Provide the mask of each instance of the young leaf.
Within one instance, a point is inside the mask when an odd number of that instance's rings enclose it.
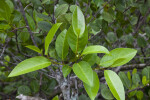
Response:
[[[118,75],[114,72],[110,70],[105,70],[104,73],[105,78],[108,85],[112,93],[117,100],[125,100],[125,94],[123,85]]]
[[[146,76],[146,79],[149,80],[150,80],[150,67],[147,67],[143,69],[142,72],[142,76]]]
[[[81,55],[83,55],[95,53],[104,53],[109,54],[109,52],[105,47],[98,45],[92,45],[94,46],[89,46],[84,49]]]
[[[72,23],[73,29],[76,35],[80,37],[84,34],[85,28],[85,21],[84,16],[82,12],[78,6],[77,6],[74,11],[73,14],[72,19]]]
[[[67,30],[65,30],[61,32],[58,36],[56,40],[55,45],[56,51],[59,57],[63,60],[65,60],[63,59],[67,56],[69,47],[67,40],[67,33],[66,35]]]
[[[34,58],[27,59],[18,64],[12,71],[9,75],[8,77],[12,77],[20,75],[31,72],[37,70],[47,67],[52,64],[51,63],[47,58],[40,56],[36,56],[38,57],[32,57]]]
[[[66,77],[67,77],[67,76],[71,71],[71,67],[67,65],[64,65],[62,68],[63,76]]]
[[[81,36],[83,37],[80,37],[76,36],[73,30],[72,26],[71,25],[67,32],[67,35],[68,43],[71,49],[74,53],[78,53],[82,51],[86,45],[88,41],[88,35],[87,28],[85,28],[85,31],[83,35]]]
[[[138,100],[142,100],[143,98],[143,91],[137,91],[136,94],[136,96]]]
[[[51,100],[59,100],[58,94],[57,96],[56,96]]]
[[[84,61],[80,61],[82,62],[76,63],[74,64],[72,68],[73,68],[73,72],[77,75],[77,77],[85,83],[90,86],[93,86],[93,71],[90,65],[88,65],[90,64]]]
[[[63,4],[61,5],[60,5],[56,8],[55,12],[55,16],[57,19],[58,16],[66,13],[68,9],[69,5],[67,4]]]
[[[53,26],[48,33],[45,39],[45,55],[49,54],[48,53],[49,44],[50,44],[55,34],[59,27],[60,27],[61,23],[57,23],[53,25]]]
[[[104,56],[102,58],[100,62],[100,65],[104,67],[110,67],[108,66],[115,67],[120,66],[127,63],[128,62],[136,55],[137,51],[138,50],[127,48],[117,48],[113,50],[111,50],[109,55],[107,54]]]
[[[96,73],[96,72],[93,71],[93,76],[92,74],[93,78],[93,81],[92,79],[93,85],[94,86],[90,86],[85,83],[83,83],[84,85],[84,87],[87,93],[91,99],[92,100],[94,100],[97,94],[99,89],[99,83],[100,85],[99,80],[99,79]]]
[[[41,54],[42,54],[42,52],[38,47],[31,45],[27,45],[29,46],[25,46],[28,48]]]

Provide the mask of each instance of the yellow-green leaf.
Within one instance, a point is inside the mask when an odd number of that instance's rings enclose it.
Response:
[[[105,70],[104,73],[105,78],[108,85],[114,97],[118,100],[125,100],[125,94],[123,85],[120,78],[119,77],[116,73],[110,70]]]
[[[37,56],[29,59],[27,59],[18,64],[12,71],[9,75],[8,77],[12,77],[20,75],[31,72],[37,70],[47,67],[52,64],[51,63],[49,60],[49,59],[46,58],[41,56]]]
[[[48,53],[49,44],[50,44],[55,34],[59,27],[60,27],[61,23],[57,23],[53,25],[53,26],[48,33],[45,39],[45,55],[49,54]]]

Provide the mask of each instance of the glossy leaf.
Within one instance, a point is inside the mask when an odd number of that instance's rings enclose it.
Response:
[[[88,41],[88,35],[87,28],[85,28],[85,31],[82,37],[80,37],[76,36],[73,30],[72,26],[68,29],[67,33],[67,37],[68,43],[71,49],[74,53],[79,53],[83,50],[86,45]]]
[[[100,65],[104,67],[110,67],[108,66],[115,67],[120,66],[126,64],[128,62],[136,55],[137,51],[138,50],[127,48],[117,48],[115,49],[109,52],[111,53],[108,55],[107,54],[103,56],[100,62]]]
[[[27,45],[29,46],[25,46],[28,48],[41,54],[42,54],[42,51],[37,47],[33,45]]]
[[[64,59],[67,55],[68,54],[69,46],[67,40],[67,33],[66,35],[67,30],[65,30],[61,32],[58,36],[56,40],[55,45],[56,51],[59,57],[63,60],[64,60]]]
[[[48,33],[45,39],[45,55],[49,54],[48,53],[49,44],[50,44],[55,34],[59,27],[60,27],[61,23],[57,23],[55,24],[54,24]]]
[[[92,45],[94,46],[89,46],[84,49],[81,55],[83,55],[95,53],[104,53],[109,54],[109,52],[105,47],[98,45]]]
[[[93,71],[90,65],[88,65],[90,64],[84,61],[80,61],[82,62],[76,63],[74,64],[72,68],[73,68],[73,72],[75,73],[77,77],[85,83],[90,86],[93,86]]]
[[[104,73],[105,78],[108,85],[112,93],[117,100],[125,100],[125,94],[123,85],[118,75],[114,72],[110,70],[105,70]]]
[[[71,67],[67,65],[64,65],[62,68],[63,76],[66,77],[67,77],[67,76],[71,71]]]
[[[94,100],[97,94],[99,89],[99,83],[100,85],[99,80],[99,79],[96,72],[93,71],[93,76],[92,74],[93,78],[93,81],[92,79],[93,85],[94,86],[90,86],[85,83],[83,83],[84,85],[84,87],[87,93],[91,99],[92,100]]]
[[[68,9],[69,5],[67,4],[64,4],[60,5],[56,8],[55,13],[56,18],[61,15],[66,13]]]
[[[50,65],[51,65],[51,63],[47,58],[40,56],[35,56],[37,57],[30,58],[23,61],[16,66],[9,75],[8,77],[12,77],[20,75],[31,72],[37,70],[47,67]]]
[[[74,31],[76,35],[80,37],[84,34],[85,28],[85,21],[84,16],[82,12],[78,6],[77,6],[74,11],[72,17],[72,26]]]

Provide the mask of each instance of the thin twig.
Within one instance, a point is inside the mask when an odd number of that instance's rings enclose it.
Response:
[[[20,0],[18,0],[18,1],[20,8],[22,14],[26,24],[26,26],[29,26],[25,13],[24,9],[23,8],[22,4]],[[29,33],[33,43],[37,48],[37,45],[34,39],[33,34],[30,28],[31,27],[27,27],[27,29]]]

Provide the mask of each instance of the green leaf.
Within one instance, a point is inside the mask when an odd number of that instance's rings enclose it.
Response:
[[[132,72],[132,74],[136,74],[137,73],[137,69],[135,67]]]
[[[44,30],[45,31],[49,31],[51,27],[50,23],[45,21],[39,21],[38,24],[38,28]]]
[[[58,94],[57,96],[56,96],[51,100],[59,100]]]
[[[63,14],[59,16],[58,15],[57,21],[58,23],[62,23],[62,25],[60,27],[61,30],[68,29],[69,28],[72,21],[72,14],[70,13],[65,13],[67,14]]]
[[[24,85],[23,85],[19,87],[17,92],[19,93],[17,94],[30,95],[31,95],[31,90],[28,86]]]
[[[87,93],[91,99],[92,100],[94,100],[97,94],[99,89],[99,83],[100,85],[99,80],[99,79],[96,73],[96,72],[93,71],[93,76],[92,74],[93,78],[93,81],[92,79],[93,85],[94,86],[90,86],[85,83],[83,83],[84,85],[84,87]]]
[[[72,23],[73,29],[76,35],[80,37],[84,34],[85,28],[85,21],[84,16],[82,12],[78,6],[77,6],[74,11],[73,14],[72,19]]]
[[[48,53],[49,44],[50,44],[55,34],[59,27],[60,27],[61,23],[57,23],[55,24],[54,24],[48,33],[45,39],[45,55],[49,54]]]
[[[81,55],[83,55],[95,53],[104,53],[109,54],[109,52],[105,47],[98,45],[92,45],[94,46],[89,46],[84,49]]]
[[[110,23],[114,21],[114,17],[109,13],[104,11],[102,14],[103,19],[108,22]]]
[[[82,60],[88,62],[91,66],[95,64],[96,62],[95,58],[97,58],[97,54],[89,54],[85,56],[84,57]]]
[[[56,51],[59,57],[63,60],[64,60],[64,59],[67,55],[68,54],[69,46],[67,40],[67,33],[66,35],[67,30],[65,30],[61,32],[58,36],[56,40],[55,45]]]
[[[143,76],[142,78],[142,82],[145,87],[149,82],[149,80],[147,80],[146,76]]]
[[[115,67],[120,66],[127,63],[128,62],[136,55],[137,51],[138,50],[127,48],[117,48],[113,50],[111,50],[109,55],[107,54],[103,56],[100,62],[100,65],[104,67],[110,67],[108,66]]]
[[[124,86],[129,89],[131,86],[130,80],[128,78],[124,72],[119,72],[119,74],[118,74]]]
[[[101,95],[102,95],[104,99],[110,100],[114,99],[114,97],[111,92],[105,84],[101,84]]]
[[[107,38],[105,39],[107,39],[109,43],[113,43],[117,41],[117,36],[113,33],[115,32],[110,32],[108,33],[107,34]]]
[[[37,80],[33,80],[32,82],[31,80],[30,86],[33,92],[36,93],[39,91],[40,87],[40,85],[38,81]]]
[[[71,67],[67,65],[64,65],[62,68],[63,76],[66,77],[67,77],[67,76],[71,71]]]
[[[146,34],[150,39],[150,27],[146,26],[148,27],[144,27],[146,28],[144,29],[146,33]]]
[[[33,19],[30,15],[26,13],[26,15],[25,13],[29,26],[33,32],[35,29],[35,23]]]
[[[135,86],[138,86],[141,81],[140,78],[140,76],[136,73],[132,75],[132,81]]]
[[[10,62],[10,58],[7,54],[4,58],[7,62]]]
[[[127,74],[127,76],[130,81],[131,82],[132,82],[131,77],[130,71],[128,71]]]
[[[138,100],[142,100],[143,98],[143,91],[137,91],[136,94],[136,96]]]
[[[14,10],[14,6],[11,0],[5,0],[5,1],[8,5],[11,11],[11,14]]]
[[[138,18],[136,17],[131,17],[130,23],[133,25],[137,24]]]
[[[71,49],[74,53],[79,53],[83,50],[86,45],[88,41],[88,35],[87,28],[85,28],[85,31],[82,37],[80,37],[76,36],[73,30],[72,26],[71,25],[67,32],[67,37],[68,43]]]
[[[104,73],[105,78],[108,85],[112,93],[117,100],[125,100],[125,94],[123,85],[118,75],[114,72],[110,70],[105,70]]]
[[[81,95],[80,95],[78,99],[81,100],[89,100],[91,99],[84,94],[83,94]]]
[[[69,5],[67,4],[64,4],[60,5],[56,8],[55,13],[56,18],[61,15],[66,13],[68,9]]]
[[[11,10],[7,3],[6,4],[5,0],[0,0],[0,16],[5,19],[8,20],[10,20],[11,12]]]
[[[143,47],[143,48],[147,46],[147,43],[145,39],[143,38],[145,37],[138,36],[137,41],[137,43],[139,47]]]
[[[33,45],[27,45],[29,46],[25,46],[28,48],[41,54],[42,54],[42,51],[37,47]]]
[[[88,65],[90,64],[84,61],[80,61],[82,62],[76,63],[74,64],[72,68],[73,68],[73,72],[77,75],[77,77],[85,83],[90,86],[93,86],[93,71],[90,65]]]
[[[146,76],[146,79],[149,80],[150,80],[150,67],[147,67],[143,69],[142,72],[142,76]]]
[[[9,75],[8,77],[12,77],[20,75],[31,72],[37,70],[47,67],[50,65],[51,65],[51,63],[47,58],[40,56],[35,56],[37,57],[30,58],[23,61],[16,66]]]

